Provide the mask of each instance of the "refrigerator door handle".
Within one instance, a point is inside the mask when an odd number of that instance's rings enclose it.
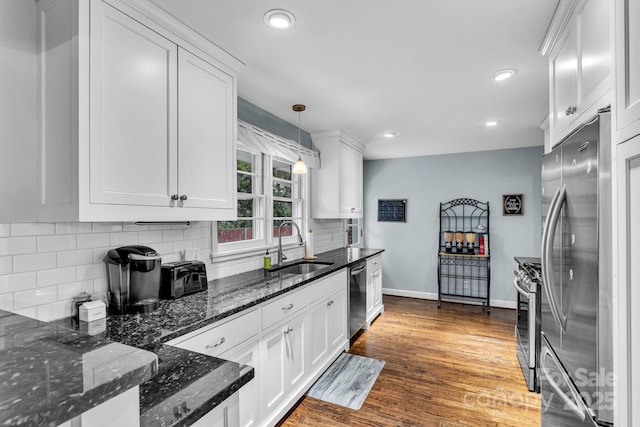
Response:
[[[561,316],[552,290],[554,286],[555,282],[551,273],[551,269],[554,237],[557,224],[560,218],[560,214],[566,195],[566,185],[563,185],[562,188],[558,188],[555,193],[549,208],[542,238],[542,246],[541,250],[542,258],[542,263],[541,261],[543,285],[545,288],[549,302],[550,309],[556,323],[566,332],[566,320]]]
[[[565,408],[574,413],[579,420],[584,421],[589,414],[589,410],[583,402],[578,391],[574,387],[570,379],[555,356],[546,345],[543,345],[540,361],[540,366],[545,378],[565,404]],[[561,375],[564,382],[568,387],[573,399],[573,400],[565,393],[564,393],[551,374],[548,369],[546,363],[547,356],[551,357]]]

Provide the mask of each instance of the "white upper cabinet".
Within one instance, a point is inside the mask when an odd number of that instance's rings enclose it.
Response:
[[[615,5],[615,38],[616,92],[615,129],[617,142],[623,142],[640,133],[640,4],[634,0],[616,0]]]
[[[321,169],[312,169],[312,217],[317,218],[360,218],[363,214],[363,153],[365,146],[342,130],[312,134],[313,142],[320,152],[321,160]]]
[[[610,0],[560,0],[542,46],[541,53],[549,56],[550,102],[549,128],[551,145],[556,144],[577,126],[597,113],[598,109],[608,106],[611,102],[611,50],[610,21],[612,8]]]
[[[224,220],[236,218],[235,208],[236,73],[242,67],[241,63],[148,1],[118,0],[41,0],[37,3],[39,36],[39,152],[40,188],[34,199],[34,210],[17,216],[17,220],[142,221]]]

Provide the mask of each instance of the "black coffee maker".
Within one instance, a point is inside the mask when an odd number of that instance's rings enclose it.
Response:
[[[148,313],[158,308],[161,277],[161,257],[154,249],[140,245],[131,245],[109,250],[103,260],[106,264],[109,289],[110,312],[114,314],[135,313]]]

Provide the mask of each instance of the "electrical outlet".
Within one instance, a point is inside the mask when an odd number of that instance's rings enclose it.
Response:
[[[467,290],[470,288],[470,280],[466,279],[464,280],[463,281],[463,287],[466,291]]]

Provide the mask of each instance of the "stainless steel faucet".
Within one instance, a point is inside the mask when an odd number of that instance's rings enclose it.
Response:
[[[281,232],[283,227],[287,224],[292,224],[298,232],[298,238],[300,247],[305,244],[302,238],[300,230],[298,226],[295,222],[291,221],[285,221],[279,226],[278,233],[278,248],[277,265],[281,265],[283,261],[287,259],[282,250],[282,239]]]

